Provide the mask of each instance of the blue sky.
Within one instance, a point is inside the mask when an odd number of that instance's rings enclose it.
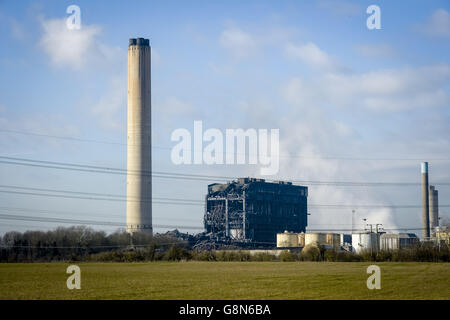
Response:
[[[0,1],[0,123],[0,156],[121,167],[126,166],[126,74],[128,37],[149,37],[152,48],[152,71],[153,145],[161,147],[153,150],[153,169],[159,171],[232,176],[259,176],[259,166],[176,166],[170,163],[171,132],[178,128],[193,129],[193,120],[202,120],[205,128],[280,128],[281,157],[279,174],[275,177],[289,180],[419,182],[419,167],[421,159],[430,161],[430,179],[432,183],[449,182],[450,137],[449,122],[450,56],[450,6],[448,1],[318,1],[135,1],[130,3],[105,1]],[[41,168],[0,164],[0,180],[2,185],[117,194],[125,194],[125,176],[83,173]],[[101,220],[123,222],[125,217],[124,202],[48,198],[0,193],[1,207],[29,209],[28,215]],[[362,187],[310,186],[310,202],[320,204],[336,203],[343,204],[420,205],[420,186]],[[202,207],[153,204],[154,224],[202,226]],[[373,223],[399,227],[420,227],[420,209],[387,209],[357,210],[358,219],[367,218]],[[158,179],[154,180],[154,196],[203,200],[208,182]],[[312,227],[331,228],[350,221],[349,211],[311,210],[310,223]],[[48,223],[1,220],[0,231],[55,227]],[[81,8],[81,30],[69,30],[65,27],[66,9],[72,3]],[[368,30],[366,8],[373,3],[381,8],[381,30]],[[10,132],[15,131],[119,143],[113,144],[75,141]],[[449,186],[438,186],[441,204],[448,204]],[[354,158],[393,158],[401,160],[359,160]],[[61,214],[31,212],[36,209],[62,212]],[[441,207],[441,216],[449,216],[448,208]],[[1,209],[4,214],[18,214],[10,209]]]

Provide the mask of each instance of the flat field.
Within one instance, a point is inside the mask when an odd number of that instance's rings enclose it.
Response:
[[[373,263],[381,267],[381,290],[369,290],[365,284],[369,275],[366,270],[370,263],[285,262],[193,262],[113,263],[76,263],[81,269],[81,290],[67,290],[66,281],[69,275],[65,272],[70,263],[28,263],[0,264],[0,299],[286,299],[450,299],[450,263]]]

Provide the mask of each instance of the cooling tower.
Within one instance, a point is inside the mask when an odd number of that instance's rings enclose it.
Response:
[[[423,162],[421,165],[421,171],[422,193],[422,240],[427,240],[430,236],[429,212],[429,198],[428,175],[428,162]]]
[[[127,232],[133,233],[138,232],[152,233],[152,189],[151,166],[151,51],[148,39],[138,38],[136,39],[130,39],[128,50],[128,117],[127,140],[127,200],[126,215]]]

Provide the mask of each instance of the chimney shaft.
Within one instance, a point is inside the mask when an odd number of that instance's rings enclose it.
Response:
[[[438,190],[435,189],[435,187],[430,185],[429,190],[429,216],[430,232],[431,236],[435,236],[435,228],[439,226],[438,207]]]
[[[128,117],[127,140],[127,207],[126,211],[127,219],[127,233],[139,232],[152,233],[152,201],[151,152],[151,51],[148,39],[138,38],[129,40],[128,55]]]
[[[428,175],[428,162],[423,162],[421,165],[421,171],[422,193],[422,228],[423,228],[422,232],[422,236],[423,240],[427,240],[430,236],[429,212],[429,198]]]

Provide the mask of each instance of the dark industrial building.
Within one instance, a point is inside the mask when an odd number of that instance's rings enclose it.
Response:
[[[239,178],[239,180],[224,184],[215,183],[208,186],[208,192],[206,199],[204,222],[206,233],[212,234],[218,240],[226,239],[259,244],[276,244],[276,234],[288,230],[292,232],[305,232],[307,224],[307,205],[308,187],[293,185],[289,182],[267,182],[263,179],[245,178]]]

